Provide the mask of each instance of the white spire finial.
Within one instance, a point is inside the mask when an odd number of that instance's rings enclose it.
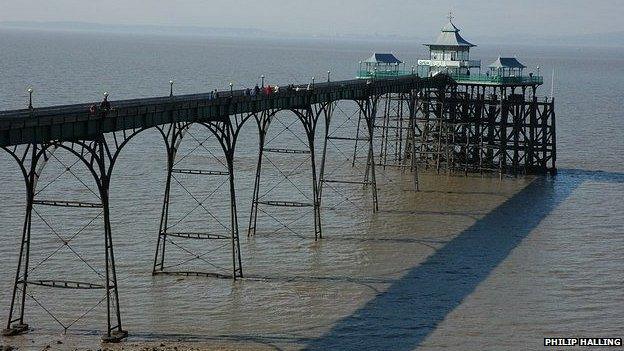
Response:
[[[447,19],[448,17],[449,21],[452,21],[455,17],[453,15],[452,9],[451,11],[449,11]]]

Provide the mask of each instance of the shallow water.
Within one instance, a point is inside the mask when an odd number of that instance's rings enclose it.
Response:
[[[112,220],[123,323],[133,340],[175,339],[245,343],[283,349],[397,349],[401,350],[540,349],[543,337],[579,335],[593,337],[621,336],[624,293],[622,287],[624,260],[618,250],[624,243],[624,185],[622,108],[617,99],[624,82],[610,70],[624,63],[623,49],[600,48],[608,53],[597,65],[592,49],[548,47],[509,48],[529,66],[540,65],[546,74],[556,67],[559,174],[554,178],[460,177],[422,173],[420,192],[412,192],[411,177],[394,169],[378,170],[380,213],[371,214],[370,192],[355,185],[324,190],[323,228],[325,239],[314,243],[310,210],[267,209],[268,214],[260,214],[257,236],[245,237],[257,155],[257,135],[253,122],[244,126],[236,157],[237,196],[245,279],[238,281],[196,277],[151,276],[165,180],[165,153],[160,135],[154,130],[139,134],[122,152],[111,187]],[[43,105],[98,100],[105,89],[113,99],[168,94],[168,79],[175,78],[175,93],[206,91],[235,81],[236,86],[253,86],[263,73],[269,83],[307,82],[311,76],[324,77],[330,68],[333,79],[351,78],[359,60],[375,50],[391,49],[407,62],[423,53],[418,43],[378,43],[113,36],[4,31],[0,37],[1,109],[23,107],[25,86],[35,86],[35,104]],[[42,262],[35,274],[78,280],[97,280],[102,267],[101,227],[97,219],[71,241],[93,270],[65,247],[49,260],[46,254],[60,246],[57,234],[70,236],[85,226],[98,212],[41,209],[41,218],[35,217],[31,263]],[[0,211],[3,245],[0,249],[0,308],[7,315],[23,213],[23,187],[15,164],[5,153],[0,158]],[[178,183],[173,192],[174,215],[184,229],[218,231],[228,212],[227,190],[218,178],[178,180],[200,199],[218,189],[204,212]],[[8,342],[27,347],[41,346],[59,339],[78,345],[96,345],[105,322],[103,304],[73,325],[68,334],[30,299],[26,318],[36,331]],[[64,174],[62,170],[75,161],[60,151],[47,167],[39,186],[45,186],[62,172],[61,178],[45,188],[41,195],[93,201],[94,195],[78,179],[86,171],[77,165]],[[281,182],[279,171],[265,163],[263,190],[278,184],[271,197],[304,201],[310,194],[306,157],[275,158],[271,160],[293,176],[293,183]],[[81,291],[65,293],[35,288],[32,294],[66,325],[100,301],[101,294]],[[205,260],[186,262],[188,268],[222,270],[229,268],[227,248],[180,241],[182,248],[208,254]],[[215,140],[179,164],[220,168]],[[361,164],[353,170],[338,150],[330,150],[329,170],[339,176],[361,176]],[[209,136],[196,128],[185,139],[181,156]],[[500,49],[484,46],[474,52],[487,63]],[[285,132],[273,142],[302,147],[296,137]],[[171,251],[171,262],[188,257],[180,248]],[[270,215],[288,224],[289,231]],[[550,94],[550,87],[544,87],[541,95]],[[279,117],[287,125],[291,116]]]

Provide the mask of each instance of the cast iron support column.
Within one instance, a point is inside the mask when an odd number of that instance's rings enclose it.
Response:
[[[257,214],[260,205],[278,207],[313,207],[314,215],[315,241],[322,238],[322,234],[320,212],[320,202],[319,187],[316,168],[315,151],[314,143],[316,126],[320,114],[324,108],[319,111],[314,110],[315,106],[313,103],[304,107],[289,110],[296,115],[304,128],[307,138],[306,142],[302,141],[302,143],[307,143],[307,150],[288,149],[281,146],[273,149],[266,140],[268,130],[275,116],[280,111],[267,111],[260,116],[256,116],[256,120],[259,130],[259,152],[255,179],[250,218],[248,229],[248,236],[252,236],[256,234],[257,230]],[[265,157],[265,153],[280,154],[310,154],[312,177],[312,196],[309,203],[305,202],[276,200],[262,200],[260,194],[261,174],[262,164]],[[281,175],[288,179],[290,174],[285,173],[280,170]],[[287,125],[282,131],[288,130],[293,133]],[[285,228],[290,229],[286,224],[280,222]]]
[[[109,199],[110,179],[113,163],[106,164],[105,149],[109,148],[103,135],[95,143],[95,151],[99,154],[97,158],[99,169],[99,180],[98,185],[101,199],[104,223],[105,237],[106,291],[107,317],[107,333],[102,338],[102,342],[119,342],[128,336],[128,332],[122,329],[117,278],[110,220],[110,204]],[[113,325],[111,313],[113,309],[116,317],[116,325]]]
[[[25,299],[26,295],[29,266],[31,227],[33,202],[37,178],[36,168],[38,155],[38,148],[36,144],[31,144],[24,153],[23,157],[18,157],[17,154],[6,149],[17,161],[21,169],[24,178],[26,189],[26,209],[22,232],[22,236],[17,268],[13,287],[12,296],[6,328],[2,332],[2,336],[13,336],[28,332],[29,328],[28,324],[24,322]],[[16,306],[17,292],[21,284],[21,293],[19,306]],[[30,165],[28,169],[24,163],[30,154]],[[19,308],[18,316],[14,317],[16,308]]]
[[[261,172],[263,158],[263,154],[266,140],[266,136],[270,122],[269,114],[265,111],[255,118],[258,128],[259,145],[258,154],[258,159],[255,176],[250,218],[248,228],[247,235],[252,236],[256,234],[257,219],[259,195]]]
[[[172,123],[163,127],[157,127],[164,139],[167,153],[167,171],[164,195],[159,228],[159,232],[155,254],[152,274],[154,275],[164,270],[164,265],[166,249],[167,233],[169,214],[169,210],[171,186],[172,176],[175,160],[179,146],[182,140],[184,133],[188,126],[183,126],[177,123]]]
[[[501,105],[500,110],[501,108],[500,116],[501,114],[500,131],[500,141],[499,164],[499,177],[501,178],[508,171],[507,166],[508,150],[507,146],[508,142],[508,133],[507,129],[508,125],[509,109],[509,103],[502,89],[501,90],[501,99],[500,101]]]
[[[320,188],[317,179],[316,167],[315,150],[315,134],[317,117],[313,111],[310,109],[305,112],[305,116],[300,117],[305,117],[306,121],[303,121],[306,128],[307,135],[310,152],[310,156],[312,173],[313,205],[315,225],[315,241],[321,239],[322,239],[322,231],[320,207]]]
[[[415,137],[416,135],[416,110],[418,95],[417,91],[412,91],[409,95],[409,101],[408,105],[409,109],[409,120],[408,124],[407,137],[406,136],[407,141],[405,149],[405,153],[410,152],[410,170],[413,174],[413,183],[415,191],[419,191],[419,185],[418,168],[416,154],[417,150]]]
[[[526,149],[527,155],[526,153],[525,167],[530,173],[535,172],[537,168],[535,153],[536,144],[536,133],[535,133],[537,125],[537,98],[534,93],[531,98],[529,116],[529,138],[528,144]]]
[[[21,157],[17,157],[15,150],[11,153],[20,165],[26,182],[27,194],[27,206],[20,252],[7,328],[3,331],[3,335],[10,336],[20,334],[28,331],[28,326],[24,321],[25,298],[28,294],[27,289],[29,284],[36,284],[44,287],[59,288],[90,289],[104,289],[107,308],[107,329],[101,340],[105,342],[119,342],[127,336],[127,332],[122,329],[120,308],[110,218],[110,203],[109,199],[110,177],[118,151],[121,147],[117,144],[118,149],[113,152],[101,133],[94,140],[84,141],[77,141],[66,144],[55,142],[43,145],[28,145],[31,152],[29,160],[26,153]],[[101,208],[103,217],[104,233],[104,261],[105,267],[104,284],[49,279],[29,281],[29,263],[33,207],[35,203],[41,205],[72,208],[76,207]],[[99,203],[90,203],[73,201],[43,200],[36,200],[36,185],[44,166],[56,148],[61,148],[69,152],[83,163],[94,178],[99,198]],[[21,299],[19,309],[19,316],[15,317],[17,290],[21,287]],[[52,315],[53,318],[67,330],[71,325],[65,325]],[[64,245],[68,245],[71,239],[66,240],[60,237]],[[27,171],[25,164],[28,158],[30,164]],[[37,302],[42,308],[41,303]]]
[[[324,139],[323,146],[321,162],[319,174],[318,185],[318,198],[319,208],[321,207],[322,201],[322,196],[323,186],[325,179],[325,172],[327,151],[329,136],[329,130],[331,122],[332,115],[334,102],[328,102],[324,107],[323,112],[325,123]],[[358,124],[359,126],[359,119]]]
[[[375,95],[368,98],[359,104],[360,108],[365,119],[369,135],[368,142],[368,148],[369,146],[367,161],[364,183],[366,185],[370,184],[372,187],[373,213],[379,210],[375,167],[374,150],[374,133],[377,108],[379,97]]]
[[[551,120],[551,142],[552,146],[551,149],[552,154],[551,159],[551,166],[550,171],[551,175],[555,175],[557,173],[556,164],[557,151],[556,136],[556,116],[554,106],[555,100],[553,96],[549,105]]]
[[[222,165],[228,170],[198,169],[181,168],[176,159],[182,139],[188,133],[198,142],[200,146],[206,148],[204,144],[207,140],[201,141],[195,138],[188,129],[192,124],[172,123],[159,129],[165,140],[167,151],[167,177],[161,215],[159,234],[154,258],[153,275],[160,274],[206,276],[235,279],[242,276],[242,261],[240,251],[239,235],[234,178],[234,153],[236,139],[240,128],[246,119],[234,115],[220,121],[205,123],[197,123],[192,125],[204,127],[218,140],[224,154],[226,162]],[[228,177],[230,201],[230,226],[223,225],[223,229],[230,231],[229,235],[210,232],[169,232],[170,202],[171,184],[173,179],[198,203],[198,207],[202,207],[214,218],[217,223],[222,223],[203,206],[207,199],[200,200],[178,179],[174,177],[173,173],[191,176],[211,176],[215,177],[224,176]],[[171,272],[170,268],[181,266],[181,262],[166,267],[165,261],[167,241],[186,252],[207,263],[213,265],[204,259],[204,255],[198,254],[174,242],[170,238],[181,240],[229,240],[231,244],[232,265],[231,274],[223,272],[202,272],[183,270],[178,269]],[[232,126],[232,118],[236,120],[236,126]],[[192,149],[189,155],[196,150]]]

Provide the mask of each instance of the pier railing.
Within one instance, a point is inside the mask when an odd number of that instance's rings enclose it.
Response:
[[[451,75],[451,78],[458,82],[475,82],[479,83],[502,84],[543,84],[543,76],[518,76],[514,77],[498,76],[493,76],[482,74],[477,74],[475,75]]]
[[[509,76],[495,76],[483,74],[461,75],[457,75],[451,74],[450,77],[458,83],[473,83],[482,84],[505,85],[540,85],[544,82],[542,76],[517,76],[513,77]],[[417,74],[412,71],[399,70],[377,71],[359,70],[356,78],[363,79],[387,78],[413,75]]]
[[[374,78],[387,78],[405,76],[415,74],[415,73],[411,71],[397,70],[389,70],[385,71],[377,70],[373,71],[363,70],[358,71],[357,78],[361,79]]]
[[[364,100],[376,95],[405,92],[426,87],[443,87],[452,82],[445,76],[420,78],[416,76],[390,76],[370,82],[357,79],[283,87],[277,92],[253,94],[244,90],[221,91],[217,94],[205,93],[110,101],[110,109],[105,111],[97,111],[98,102],[7,111],[0,111],[0,147],[12,146],[31,143],[43,143],[55,140],[65,141],[70,140],[88,139],[104,133],[136,128],[149,128],[168,123],[179,122],[205,122],[222,120],[229,116],[244,113],[257,113],[270,110],[289,110],[313,104],[331,102],[341,100]]]

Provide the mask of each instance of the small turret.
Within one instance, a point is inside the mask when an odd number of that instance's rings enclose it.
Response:
[[[404,71],[400,69],[404,66],[402,61],[397,58],[393,53],[373,53],[369,58],[363,61],[360,61],[359,65],[358,78],[394,77],[399,76],[404,74]]]

